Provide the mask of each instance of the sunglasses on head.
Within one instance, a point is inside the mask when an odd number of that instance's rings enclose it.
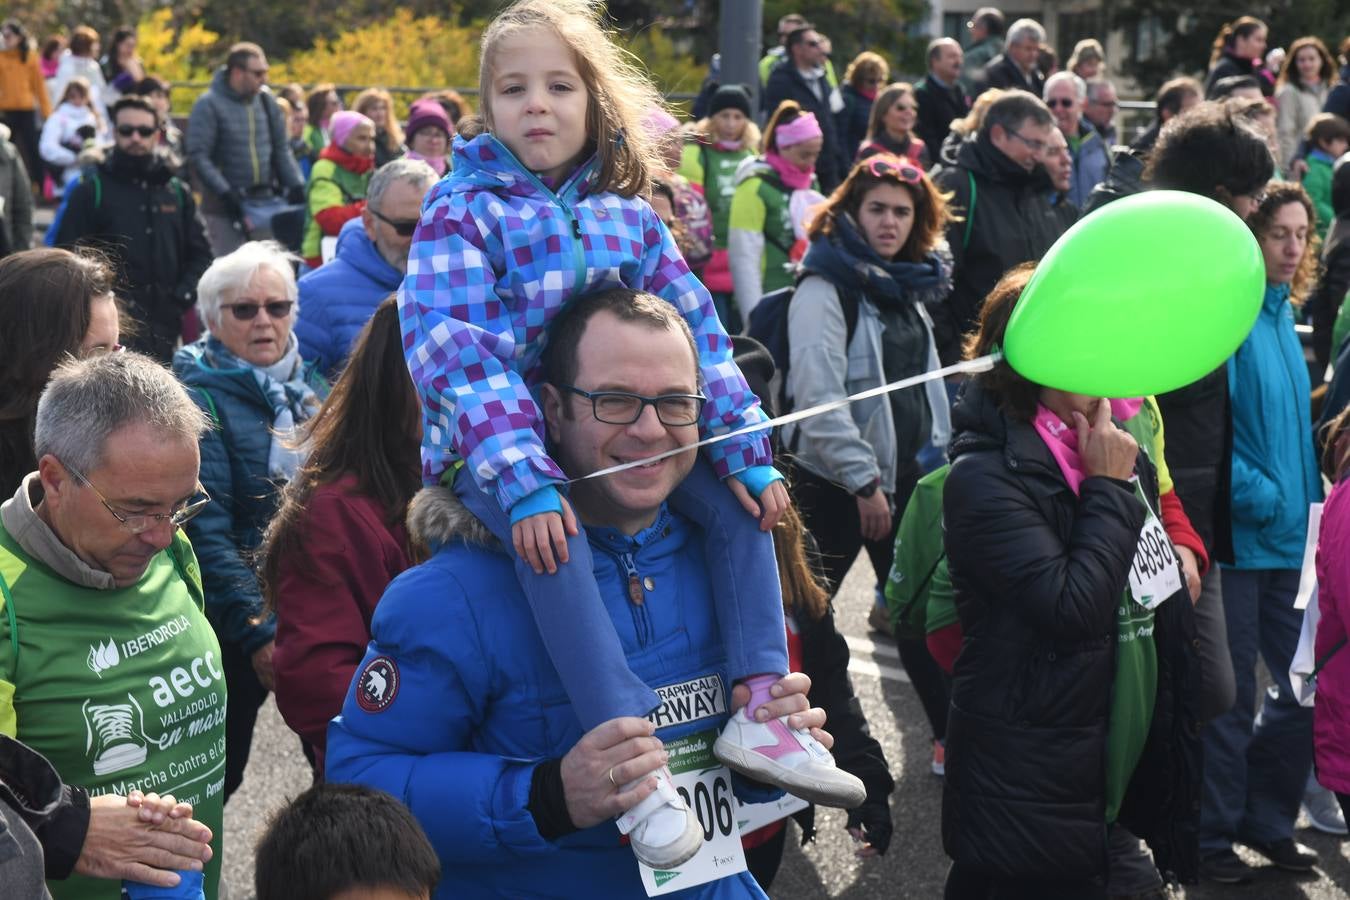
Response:
[[[401,237],[411,237],[414,233],[419,223],[418,219],[404,220],[393,220],[385,216],[373,208],[367,207],[374,216],[391,227]]]
[[[893,176],[908,184],[917,185],[922,182],[922,173],[919,168],[892,155],[886,154],[877,154],[860,163],[875,177],[879,178]]]
[[[260,310],[265,308],[269,317],[273,319],[284,319],[289,315],[294,305],[293,301],[286,300],[282,301],[271,301],[264,303],[244,303],[222,304],[222,308],[229,309],[236,320],[247,321],[256,318]]]
[[[149,138],[158,133],[158,128],[150,126],[146,126],[118,125],[116,129],[117,134],[122,137],[129,137],[136,133],[143,138]]]

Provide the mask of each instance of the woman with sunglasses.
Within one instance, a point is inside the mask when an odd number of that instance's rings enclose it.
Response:
[[[846,70],[840,92],[844,102],[844,109],[837,114],[838,128],[845,154],[852,156],[866,141],[879,93],[889,80],[889,66],[885,59],[874,52],[864,51],[854,58]]]
[[[297,287],[291,264],[295,258],[274,242],[251,242],[212,263],[197,285],[197,310],[208,333],[198,341],[181,349],[174,357],[174,372],[214,425],[202,436],[200,481],[215,502],[186,526],[200,563],[208,617],[218,635],[228,690],[225,792],[226,799],[240,784],[248,759],[255,717],[273,683],[272,664],[275,622],[263,615],[262,595],[251,562],[278,504],[280,488],[297,474],[303,456],[294,443],[296,429],[317,411],[328,386],[301,357],[292,329],[296,313]]]
[[[858,164],[808,225],[812,243],[801,264],[802,275],[788,309],[790,360],[785,389],[794,409],[804,409],[937,368],[938,355],[925,303],[940,303],[950,288],[949,262],[937,251],[950,215],[944,198],[911,160],[879,153]],[[834,595],[861,549],[866,549],[881,589],[891,569],[897,521],[920,475],[916,454],[930,442],[946,445],[948,400],[941,380],[852,404],[784,427],[783,440],[794,461],[792,494],[820,548],[827,587]],[[937,758],[945,732],[947,697],[942,678],[922,639],[899,641],[900,654],[931,723]]]
[[[880,152],[907,159],[918,167],[926,170],[931,166],[930,154],[924,142],[912,132],[918,117],[918,102],[912,86],[907,83],[899,82],[887,86],[877,97],[871,109],[866,132],[858,152],[858,159],[862,160]]]
[[[64,358],[107,352],[119,347],[119,311],[112,289],[116,273],[100,257],[58,249],[42,248],[15,253],[0,260],[0,496],[12,496],[25,476],[38,468],[33,446],[33,431],[38,400],[53,370]]]

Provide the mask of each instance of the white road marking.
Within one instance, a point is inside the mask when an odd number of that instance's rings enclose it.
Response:
[[[900,669],[890,666],[882,665],[866,660],[854,657],[850,659],[848,667],[850,672],[858,674],[906,683],[911,683],[907,673]]]
[[[870,638],[860,637],[844,634],[845,640],[852,652],[860,654],[885,657],[892,661],[899,661],[898,648],[892,643],[877,643]]]

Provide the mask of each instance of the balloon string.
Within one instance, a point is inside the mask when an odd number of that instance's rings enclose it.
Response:
[[[1002,353],[994,353],[886,384],[848,396],[753,424],[734,431],[704,439],[695,443],[674,448],[650,457],[605,468],[580,477],[569,479],[567,485],[598,478],[654,463],[670,457],[742,436],[820,415],[857,402],[940,379],[955,374],[984,372],[991,370],[996,362],[1002,359]]]

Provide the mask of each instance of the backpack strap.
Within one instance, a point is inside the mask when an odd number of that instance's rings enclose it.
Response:
[[[974,217],[977,196],[976,183],[972,172],[967,170],[970,192],[970,198],[966,214],[966,221],[963,240],[963,250],[969,246]]]
[[[97,211],[101,208],[102,192],[101,179],[96,169],[91,169],[89,174],[92,180],[94,195],[94,210]]]
[[[211,395],[205,388],[197,387],[196,392],[200,394],[204,400],[208,409],[208,414],[213,424],[219,429],[221,422],[217,408]]]
[[[11,650],[13,671],[17,672],[20,648],[17,632],[17,621],[12,593],[2,572],[0,572],[0,593],[3,597],[9,628],[9,639]]]

